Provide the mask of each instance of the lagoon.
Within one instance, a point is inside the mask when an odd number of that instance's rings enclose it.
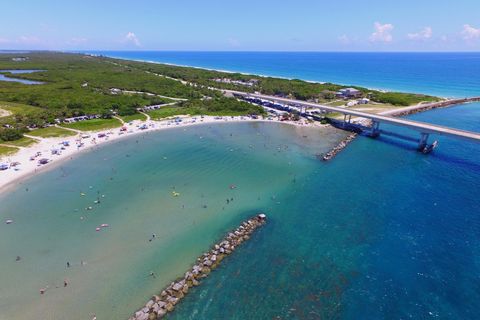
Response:
[[[23,79],[19,78],[15,78],[1,74],[4,73],[10,73],[14,75],[17,74],[27,74],[35,72],[43,71],[45,70],[0,70],[0,81],[18,82],[24,84],[30,85],[43,84],[43,82],[30,80]]]
[[[100,319],[126,319],[153,294],[187,269],[196,257],[242,220],[259,211],[264,211],[275,217],[276,208],[285,205],[285,196],[297,191],[291,186],[303,185],[309,174],[319,169],[315,154],[324,152],[346,134],[333,129],[316,129],[269,123],[231,123],[227,124],[201,125],[184,129],[177,128],[124,139],[86,153],[73,160],[62,163],[49,171],[25,181],[0,196],[0,272],[2,279],[0,290],[0,318],[13,319],[90,319],[93,313]],[[110,226],[97,233],[94,228],[106,222]],[[39,292],[40,288],[48,288],[43,296]],[[13,224],[2,223],[7,219],[13,219]],[[153,271],[158,276],[154,279],[148,275]],[[63,279],[68,280],[68,287],[63,287]],[[181,194],[177,197],[172,196],[172,190]],[[238,186],[233,190],[229,188],[231,184]],[[84,210],[91,205],[94,210]],[[149,241],[154,233],[155,241]],[[234,198],[229,204],[227,198]]]

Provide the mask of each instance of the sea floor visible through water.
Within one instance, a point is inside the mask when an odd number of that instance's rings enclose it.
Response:
[[[315,155],[331,148],[346,133],[330,128],[312,128],[270,123],[230,123],[197,126],[153,132],[121,140],[80,155],[74,160],[62,162],[52,169],[22,182],[0,195],[0,274],[2,279],[0,289],[0,319],[89,319],[95,314],[98,319],[126,319],[164,286],[188,269],[197,256],[242,220],[260,211],[275,217],[277,209],[284,205],[285,196],[295,191],[294,185],[303,185],[309,174],[318,168],[319,161]],[[6,219],[13,219],[13,224],[4,224]],[[103,223],[109,226],[96,231]]]
[[[0,196],[0,219],[13,218],[14,224],[0,226],[0,319],[84,319],[95,313],[99,319],[125,319],[168,283],[185,272],[198,256],[244,219],[260,211],[268,215],[268,223],[230,256],[198,287],[193,289],[168,319],[476,319],[480,305],[478,282],[480,271],[480,226],[478,192],[480,188],[480,149],[477,144],[438,136],[439,147],[428,156],[417,152],[414,144],[382,136],[376,139],[359,137],[331,162],[318,161],[314,154],[325,152],[346,133],[327,129],[322,133],[313,129],[266,123],[233,123],[168,130],[113,143],[24,182],[13,190]],[[412,115],[412,119],[480,132],[480,103],[474,103]],[[405,129],[385,127],[403,134],[417,134]],[[107,222],[110,226],[96,233],[95,227]],[[37,290],[48,285],[46,293],[41,296]],[[63,289],[65,277],[70,283]],[[181,194],[174,198],[172,190]],[[158,278],[148,276],[153,271]]]

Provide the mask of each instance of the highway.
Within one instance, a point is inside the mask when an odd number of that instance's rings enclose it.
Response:
[[[316,108],[330,112],[334,112],[372,120],[381,123],[385,123],[409,128],[421,133],[442,135],[443,136],[448,136],[476,142],[480,142],[480,133],[468,131],[432,124],[384,115],[370,113],[362,111],[352,110],[345,108],[323,105],[315,103],[267,95],[241,92],[242,91],[224,90],[228,93],[247,97],[251,97],[278,102],[278,103]]]

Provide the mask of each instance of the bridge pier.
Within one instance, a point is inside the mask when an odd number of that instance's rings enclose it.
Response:
[[[428,133],[421,133],[421,135],[418,146],[418,150],[422,151],[423,150],[424,150],[427,145],[428,141],[429,135]]]
[[[377,137],[380,135],[380,132],[379,128],[380,122],[376,121],[372,121],[371,131],[370,133],[370,137],[376,138]]]

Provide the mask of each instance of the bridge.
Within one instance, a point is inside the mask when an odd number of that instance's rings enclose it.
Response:
[[[328,106],[310,102],[260,94],[252,93],[247,93],[239,91],[225,90],[235,96],[248,100],[253,98],[275,102],[293,106],[317,108],[325,112],[332,112],[339,113],[344,115],[343,123],[345,127],[352,125],[351,120],[352,116],[372,120],[372,127],[362,127],[362,130],[370,130],[371,137],[376,137],[382,133],[391,135],[409,140],[418,142],[418,150],[425,150],[428,145],[428,139],[430,134],[436,134],[442,136],[447,136],[480,143],[480,133],[468,131],[417,121],[361,111],[338,107]],[[414,139],[380,129],[380,123],[384,123],[408,128],[420,133],[420,139]],[[470,99],[461,99],[460,102],[468,102]],[[472,101],[476,101],[477,98],[472,98]]]

